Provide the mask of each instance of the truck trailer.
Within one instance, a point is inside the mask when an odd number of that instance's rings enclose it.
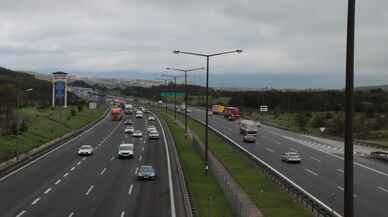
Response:
[[[240,109],[237,107],[225,107],[224,110],[224,117],[228,119],[229,120],[236,120],[240,118]]]
[[[114,121],[120,121],[122,119],[123,115],[123,110],[120,108],[112,108],[111,111],[111,120]]]

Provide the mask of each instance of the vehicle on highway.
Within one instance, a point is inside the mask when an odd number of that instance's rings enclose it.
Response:
[[[208,111],[208,116],[212,116],[213,114],[213,112],[212,111]]]
[[[222,105],[212,105],[212,109],[211,109],[214,114],[223,114],[224,110],[225,107]]]
[[[124,107],[124,113],[127,114],[132,114],[133,110],[133,108],[132,104],[125,104]]]
[[[111,111],[111,120],[114,121],[120,121],[122,119],[123,115],[123,110],[120,108],[112,108]]]
[[[256,141],[256,134],[247,134],[243,136],[243,140],[244,142],[253,143]]]
[[[135,117],[136,118],[143,118],[143,112],[141,111],[137,111]]]
[[[149,116],[148,119],[148,121],[155,121],[156,120],[155,117],[151,116]]]
[[[129,133],[134,133],[134,127],[130,126],[131,127],[126,127],[124,131],[126,133],[131,134]]]
[[[139,169],[137,175],[137,179],[140,180],[155,180],[157,176],[156,171],[151,165],[141,165]]]
[[[133,124],[132,120],[129,119],[125,121],[124,124],[125,125],[132,125]]]
[[[247,135],[247,134],[256,135],[258,131],[257,123],[255,121],[249,120],[241,120],[240,123],[240,134]]]
[[[259,129],[262,125],[258,120],[256,123],[256,125]]]
[[[119,160],[121,158],[133,158],[134,156],[134,144],[120,144],[118,150],[118,156]]]
[[[81,145],[83,146],[79,147],[78,152],[77,151],[78,155],[82,156],[93,155],[94,150],[92,146],[90,145]]]
[[[240,109],[237,107],[225,107],[224,110],[224,117],[228,119],[229,120],[238,120],[236,119],[240,118]]]
[[[151,130],[153,131],[149,132],[149,139],[159,139],[159,134],[157,130]]]
[[[154,130],[157,130],[155,126],[151,125],[147,127],[147,132],[149,133]]]
[[[132,135],[134,137],[142,137],[143,135],[141,130],[135,130]]]
[[[297,152],[287,152],[285,153],[281,156],[281,160],[284,162],[291,163],[299,163],[303,160],[302,159],[299,153]]]

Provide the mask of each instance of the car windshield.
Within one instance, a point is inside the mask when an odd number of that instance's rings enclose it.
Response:
[[[153,172],[154,171],[152,166],[142,166],[141,169],[142,172]]]
[[[123,151],[132,150],[132,147],[130,146],[120,146],[119,149]]]
[[[81,149],[91,149],[92,147],[88,145],[84,145],[79,148]]]

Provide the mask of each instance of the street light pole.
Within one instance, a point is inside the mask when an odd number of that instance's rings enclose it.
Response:
[[[345,93],[346,97],[345,110],[345,133],[344,137],[345,149],[344,174],[344,217],[354,217],[354,201],[353,194],[354,190],[353,173],[353,129],[352,131],[353,119],[354,102],[353,98],[354,76],[354,44],[355,22],[355,0],[348,0],[347,34],[346,61],[346,84]]]
[[[187,81],[187,73],[191,71],[199,70],[203,70],[204,69],[203,67],[199,68],[186,69],[182,69],[176,68],[169,67],[165,68],[168,70],[172,70],[184,72],[185,82],[185,131],[186,137],[188,132],[187,121],[187,110],[188,104],[187,100],[188,100]]]
[[[177,89],[176,82],[177,78],[178,78],[183,76],[176,76],[178,75],[174,76],[165,74],[162,74],[162,76],[167,77],[173,78],[174,80],[174,118],[176,121],[176,109],[177,111],[176,102],[176,93]]]
[[[211,54],[202,54],[200,53],[188,52],[176,50],[173,51],[174,54],[184,54],[198,56],[206,57],[206,61],[207,65],[206,70],[206,106],[205,113],[206,111],[205,118],[205,169],[205,176],[207,176],[208,172],[208,124],[208,111],[209,103],[208,99],[209,79],[209,58],[215,56],[216,56],[233,53],[240,53],[243,51],[239,49],[237,50],[223,52]]]

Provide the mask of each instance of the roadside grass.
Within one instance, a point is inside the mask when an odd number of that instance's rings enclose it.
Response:
[[[209,148],[216,157],[220,161],[249,196],[256,205],[263,213],[267,217],[302,217],[313,216],[310,212],[294,201],[292,197],[285,192],[284,192],[265,175],[263,170],[259,168],[246,156],[224,141],[224,139],[211,131],[209,131]],[[189,128],[197,134],[203,142],[205,137],[204,128],[202,125],[190,119],[188,123]],[[179,114],[177,116],[180,121],[184,122],[183,115]]]
[[[211,173],[207,176],[204,176],[204,164],[198,153],[191,144],[191,139],[186,140],[184,134],[184,130],[178,126],[174,121],[164,114],[163,117],[166,121],[174,137],[180,158],[183,164],[184,170],[189,183],[188,186],[192,195],[194,205],[198,211],[199,217],[207,217],[210,209],[210,216],[229,217],[233,216],[232,210],[221,189],[217,182]]]
[[[18,110],[17,113],[24,117],[26,121],[28,130],[27,132],[23,132],[19,135],[8,135],[0,136],[0,162],[12,158],[18,153],[24,153],[43,144],[74,130],[78,129],[91,122],[99,118],[104,113],[104,108],[101,107],[95,110],[90,110],[85,107],[79,112],[75,106],[76,113],[75,117],[71,115],[71,108],[60,108],[40,110],[30,107]]]

